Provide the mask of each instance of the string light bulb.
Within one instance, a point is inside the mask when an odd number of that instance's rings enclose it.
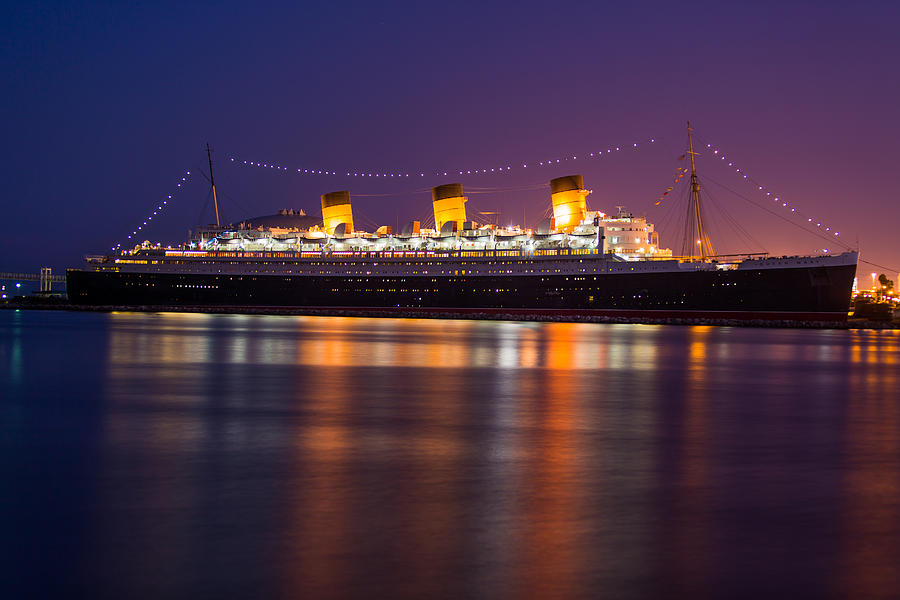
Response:
[[[266,169],[266,168],[309,175],[323,175],[332,176],[342,172],[349,177],[407,178],[411,175],[409,169],[391,169],[391,172],[379,172],[348,168],[338,169],[322,169],[306,167],[289,168],[276,163],[263,162],[241,158],[236,156],[228,156],[228,162],[236,164]],[[508,160],[492,166],[480,166],[476,168],[469,167],[452,169],[435,169],[428,171],[435,176],[445,176],[452,171],[464,176],[496,174],[500,173],[507,174],[514,170],[513,163]],[[585,160],[599,158],[604,155],[604,151],[601,150],[587,154],[565,154],[558,158],[554,158],[538,161],[523,161],[514,163],[523,169],[563,164],[563,162]],[[623,146],[609,146],[605,153],[609,154],[622,151]],[[633,142],[630,147],[636,150],[639,146],[639,142]],[[420,178],[426,176],[424,171],[419,173]],[[649,143],[655,143],[655,138],[649,138]]]
[[[127,235],[127,240],[132,240],[137,237],[138,233],[143,231],[144,227],[148,226],[148,221],[152,221],[153,216],[158,215],[167,205],[168,200],[173,198],[173,194],[168,194],[165,200],[158,204],[156,210],[153,210],[151,214],[142,221],[141,224],[134,229],[131,234]],[[185,171],[184,175],[176,185],[176,187],[181,188],[183,183],[187,182],[191,175],[191,171]],[[114,252],[120,250],[123,242],[120,242],[110,248]]]
[[[740,174],[742,178],[753,184],[758,190],[765,193],[766,197],[772,198],[773,192],[764,185],[751,177],[746,171],[742,171],[733,161],[729,160],[727,165],[733,168],[736,174]],[[780,203],[782,208],[790,208],[791,214],[799,215],[807,218],[807,223],[815,223],[816,227],[822,227],[822,223],[819,220],[804,214],[792,206],[790,207],[788,201],[783,201],[777,193],[773,198],[773,202]],[[707,148],[712,149],[714,154],[719,154],[720,149],[711,144],[707,144]],[[832,235],[838,236],[840,232],[834,231]],[[831,232],[831,228],[826,226],[825,231]],[[724,151],[720,157],[725,160]]]

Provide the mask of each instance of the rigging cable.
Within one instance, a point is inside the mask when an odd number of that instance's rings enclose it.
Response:
[[[888,267],[874,263],[870,261],[864,260],[860,258],[859,262],[867,264],[889,272],[893,272],[895,273],[900,272],[900,269]]]
[[[806,217],[809,223],[815,223],[816,227],[822,228],[826,232],[831,232],[832,228],[828,226],[822,227],[823,223],[819,219],[815,219],[811,216],[797,209],[793,204],[788,202],[749,175],[748,172],[735,165],[734,161],[726,158],[724,152],[720,152],[719,148],[708,142],[705,146],[712,152],[711,156],[717,157],[723,162],[727,160],[727,166],[732,169],[761,192],[785,209],[790,209],[790,212],[799,216]],[[834,231],[833,236],[839,236],[839,232]],[[702,137],[697,137],[702,140]]]
[[[233,202],[248,215],[252,214],[253,210],[249,208],[237,199],[226,192],[218,192],[224,197]],[[202,219],[203,213],[208,205],[211,192],[211,188],[206,201],[206,202],[197,220]],[[198,168],[198,171],[205,180],[211,184],[212,183],[209,177],[205,174],[201,168]]]
[[[847,250],[851,250],[851,247],[838,239],[818,232],[817,230],[810,230],[803,226],[773,210],[749,198],[708,176],[704,176],[703,179],[711,182],[721,187],[747,202],[771,214],[797,228],[803,231],[838,245]]]
[[[744,239],[742,240],[750,246],[755,246],[767,252],[765,245],[756,240],[749,231],[744,228],[737,219],[736,219],[726,210],[723,205],[717,202],[713,195],[707,191],[705,197],[707,201],[707,206],[711,206],[715,213],[710,211],[713,215],[718,214],[722,216],[727,224],[731,226],[738,235]]]

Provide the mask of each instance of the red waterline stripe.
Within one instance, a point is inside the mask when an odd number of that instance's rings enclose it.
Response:
[[[374,313],[390,315],[400,314],[449,315],[483,315],[519,317],[570,318],[600,317],[634,319],[686,319],[795,321],[810,322],[846,322],[849,316],[847,312],[799,312],[777,311],[714,311],[692,310],[642,310],[620,309],[548,309],[413,307],[329,306],[283,306],[231,305],[185,306],[179,308],[199,311],[206,310],[218,312],[233,310],[242,312],[251,310],[263,313],[271,311],[324,314],[357,313]]]

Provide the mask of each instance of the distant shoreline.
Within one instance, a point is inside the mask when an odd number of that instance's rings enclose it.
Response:
[[[660,318],[597,316],[523,316],[514,314],[480,313],[462,313],[451,310],[437,312],[397,311],[388,315],[378,311],[362,309],[332,309],[293,307],[172,306],[116,306],[112,305],[94,306],[73,305],[65,302],[10,302],[0,305],[0,309],[13,310],[49,310],[79,312],[163,312],[213,314],[236,314],[298,316],[328,316],[378,318],[454,319],[475,320],[541,322],[574,322],[579,323],[708,326],[814,329],[850,329],[887,330],[900,329],[900,321],[876,321],[852,318],[845,322],[835,321],[805,321],[757,319],[753,320],[710,318]]]

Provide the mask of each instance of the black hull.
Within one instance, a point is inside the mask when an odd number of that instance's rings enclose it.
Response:
[[[109,306],[252,307],[293,307],[331,310],[348,309],[372,309],[386,312],[439,311],[464,314],[565,315],[606,315],[666,317],[826,320],[847,320],[855,265],[812,267],[583,275],[526,275],[506,276],[386,277],[145,273],[68,270],[67,287],[70,302],[77,305]]]

